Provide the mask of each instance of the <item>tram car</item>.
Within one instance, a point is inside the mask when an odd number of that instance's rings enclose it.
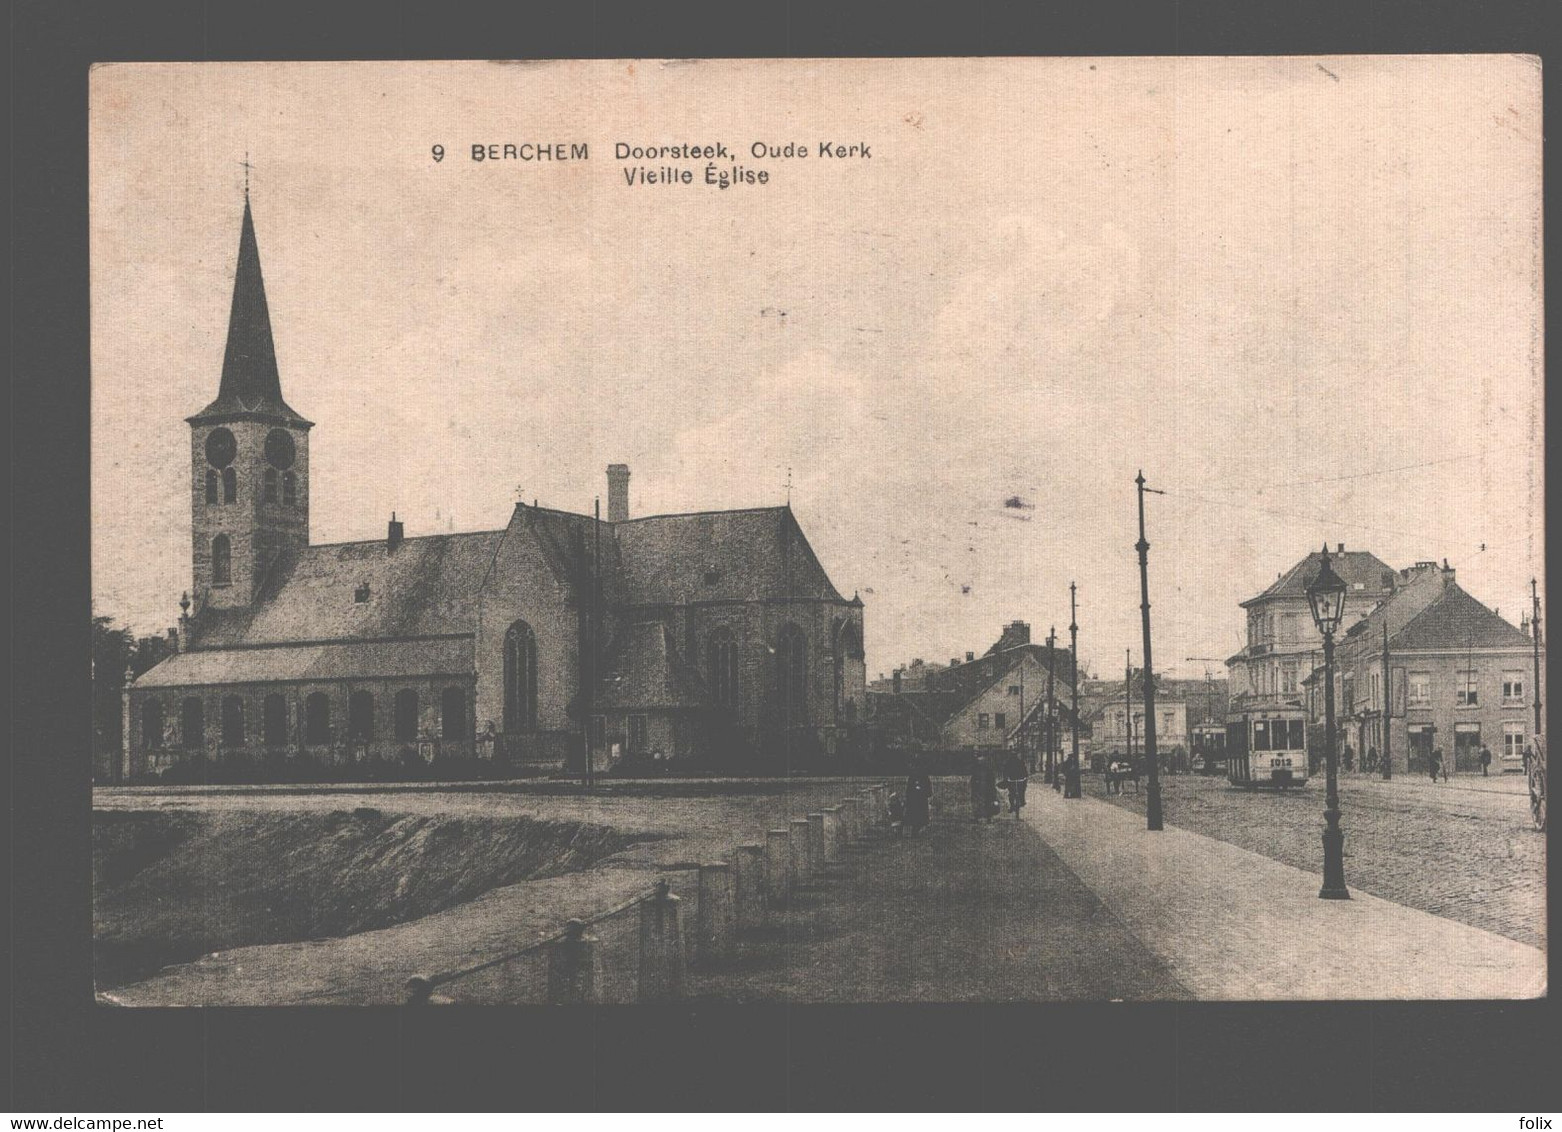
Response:
[[[1212,775],[1226,772],[1226,749],[1227,731],[1225,726],[1217,723],[1195,725],[1191,730],[1191,768],[1194,772]]]
[[[1270,787],[1282,789],[1305,784],[1308,778],[1307,732],[1305,713],[1299,708],[1283,709],[1252,709],[1231,715],[1227,718],[1225,748],[1227,777],[1231,784],[1247,788]]]

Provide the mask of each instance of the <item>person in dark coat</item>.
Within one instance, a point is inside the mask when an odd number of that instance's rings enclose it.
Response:
[[[1009,799],[1009,810],[1018,820],[1021,810],[1024,806],[1028,775],[1024,760],[1017,751],[1010,750],[1005,753],[1002,770]]]
[[[929,823],[930,812],[931,784],[930,778],[920,766],[913,766],[906,782],[904,807],[906,827],[910,835],[917,836]]]
[[[1483,744],[1480,750],[1479,759],[1483,777],[1489,777],[1489,769],[1492,759],[1491,752],[1487,746]]]
[[[1446,772],[1443,768],[1443,758],[1441,748],[1435,748],[1432,753],[1429,761],[1431,780],[1435,783],[1441,774],[1446,782]]]

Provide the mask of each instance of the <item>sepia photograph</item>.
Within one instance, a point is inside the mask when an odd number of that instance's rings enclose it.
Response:
[[[100,63],[87,75],[90,227],[91,929],[94,1008],[1240,1002],[1531,1000],[1547,996],[1545,459],[1541,60],[1533,55]]]

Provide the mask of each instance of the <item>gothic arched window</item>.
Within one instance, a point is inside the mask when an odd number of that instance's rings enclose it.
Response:
[[[164,741],[164,716],[162,703],[154,698],[143,703],[142,714],[142,742],[144,747],[151,749],[162,748]]]
[[[525,621],[517,620],[507,630],[504,643],[504,731],[509,733],[533,732],[537,726],[538,659],[535,633]]]
[[[316,745],[329,743],[331,739],[330,704],[329,696],[323,692],[315,692],[307,697],[305,705],[305,739],[307,743]]]
[[[447,687],[443,692],[441,698],[441,735],[444,740],[459,740],[465,738],[466,695],[461,687]]]
[[[245,723],[244,702],[241,696],[232,695],[224,698],[222,704],[222,742],[225,747],[242,747],[245,743]]]
[[[229,537],[225,534],[219,534],[213,539],[211,549],[211,577],[213,586],[223,586],[231,584],[231,545]]]
[[[278,473],[276,469],[267,467],[264,472],[263,481],[263,501],[269,503],[275,503],[278,499]]]
[[[185,749],[198,751],[204,748],[204,709],[202,699],[193,696],[185,699],[181,707],[181,735],[182,745]]]
[[[775,652],[775,690],[781,725],[787,727],[806,722],[808,717],[807,690],[807,642],[802,630],[789,622],[780,631]]]
[[[293,472],[289,471],[282,474],[282,498],[284,505],[296,505],[296,478]]]
[[[285,697],[277,692],[265,697],[263,709],[263,740],[266,748],[280,748],[287,744],[287,707]]]
[[[219,500],[218,486],[219,482],[219,473],[214,469],[207,469],[205,473],[205,503],[210,504],[217,504]]]
[[[417,739],[418,733],[419,696],[417,690],[408,688],[397,692],[394,703],[394,724],[395,738],[399,741],[409,742]]]
[[[737,649],[730,631],[723,627],[715,630],[710,636],[707,651],[707,675],[716,704],[729,708],[736,708],[738,701],[738,676]]]
[[[374,698],[372,693],[366,690],[359,690],[351,693],[349,700],[349,735],[351,739],[359,741],[372,741],[374,737]]]
[[[236,470],[231,466],[222,469],[221,475],[223,488],[223,503],[235,503],[237,491],[236,482]]]

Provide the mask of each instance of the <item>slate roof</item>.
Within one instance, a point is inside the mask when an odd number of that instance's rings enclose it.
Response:
[[[284,556],[267,576],[257,603],[249,610],[205,610],[198,616],[192,646],[197,649],[231,645],[473,633],[479,593],[503,530],[406,538],[392,551],[384,540],[308,546]],[[355,592],[366,582],[370,589],[368,602],[355,602]]]
[[[1375,599],[1392,591],[1394,570],[1370,552],[1358,551],[1330,552],[1330,567],[1348,584],[1347,601],[1358,600],[1364,596]],[[1276,598],[1305,598],[1307,586],[1321,568],[1321,551],[1308,554],[1257,596],[1240,603],[1242,608]]]
[[[1471,596],[1451,580],[1440,597],[1430,604],[1390,639],[1390,652],[1470,648],[1475,649],[1532,649],[1532,639]]]
[[[317,645],[294,645],[266,648],[199,650],[180,653],[165,660],[136,680],[135,689],[221,685],[269,682],[443,676],[469,676],[475,671],[471,639],[424,641],[380,642],[363,641]]]
[[[610,654],[608,673],[601,683],[594,707],[600,711],[691,709],[706,706],[711,702],[708,691],[700,675],[678,655],[666,625],[660,622],[632,624]]]
[[[246,193],[226,346],[218,397],[198,414],[188,419],[192,422],[229,419],[237,415],[258,415],[310,427],[283,399],[249,199]]]
[[[706,601],[747,601],[782,596],[842,601],[808,544],[788,506],[756,509],[656,516],[622,522],[614,527],[621,555],[626,601],[634,605],[675,605]]]

